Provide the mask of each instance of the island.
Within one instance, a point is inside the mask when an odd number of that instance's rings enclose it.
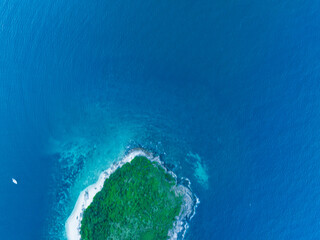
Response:
[[[190,189],[190,185],[182,184],[178,184],[176,175],[172,172],[167,170],[158,157],[155,157],[150,153],[142,149],[133,149],[125,158],[114,164],[100,176],[99,181],[82,192],[79,197],[76,206],[73,211],[66,224],[67,240],[104,240],[109,239],[118,240],[151,240],[182,239],[188,226],[189,221],[194,216],[196,205],[200,202]]]

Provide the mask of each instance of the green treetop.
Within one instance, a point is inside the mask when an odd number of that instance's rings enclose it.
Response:
[[[169,230],[173,228],[173,224],[180,211],[183,200],[175,191],[176,180],[169,174],[157,163],[151,161],[145,157],[138,156],[134,158],[130,163],[126,163],[122,167],[117,169],[105,182],[101,191],[97,193],[89,207],[85,210],[81,224],[81,239],[86,240],[154,240],[163,240],[167,239]]]

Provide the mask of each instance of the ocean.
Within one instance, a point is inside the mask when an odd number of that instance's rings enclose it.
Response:
[[[0,187],[0,237],[7,240],[65,239],[64,225],[73,208],[79,194],[87,186],[97,181],[99,174],[133,147],[142,147],[157,154],[179,178],[189,178],[193,192],[199,197],[200,201],[185,238],[190,240],[237,239],[320,239],[320,131],[318,125],[320,121],[320,34],[320,2],[295,0],[267,1],[234,0],[174,1],[161,1],[55,0],[2,0],[0,4]],[[18,185],[12,184],[12,177],[18,181]]]

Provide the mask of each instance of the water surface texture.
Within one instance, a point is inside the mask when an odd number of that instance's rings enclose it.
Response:
[[[261,240],[280,239],[320,239],[320,127],[320,66],[320,28],[319,1],[282,0],[278,1],[220,0],[191,1],[187,0],[140,1],[80,0],[1,0],[0,5],[0,171],[0,237],[7,240],[65,239],[64,223],[71,213],[80,191],[97,180],[100,173],[133,147],[143,147],[157,154],[178,176],[190,179],[192,189],[201,202],[186,234],[186,239],[194,240],[231,239]],[[18,181],[17,185],[12,183],[12,177]]]

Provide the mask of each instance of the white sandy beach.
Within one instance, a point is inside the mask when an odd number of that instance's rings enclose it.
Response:
[[[151,161],[155,161],[161,164],[159,157],[155,157],[150,153],[139,148],[137,148],[129,152],[122,160],[112,164],[110,168],[101,173],[98,180],[95,184],[89,186],[84,190],[80,194],[78,198],[75,206],[70,216],[67,220],[65,225],[66,227],[66,234],[68,240],[80,240],[81,238],[80,232],[81,224],[82,219],[84,210],[90,205],[94,197],[98,192],[102,190],[105,181],[117,168],[121,167],[126,163],[131,161],[137,156],[143,156],[148,157]],[[194,214],[198,199],[196,199],[196,204],[193,203],[194,201],[192,192],[188,188],[178,184],[177,191],[184,193],[184,204],[181,213],[179,217],[175,223],[173,229],[169,233],[170,239],[176,239],[179,232],[186,230],[188,226],[185,220]],[[174,173],[168,172],[175,177]]]

